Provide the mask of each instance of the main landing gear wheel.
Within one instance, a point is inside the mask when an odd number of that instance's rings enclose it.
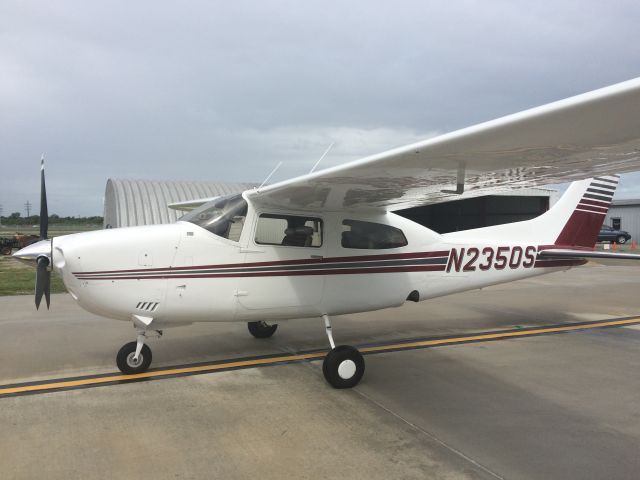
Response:
[[[137,342],[133,341],[126,344],[120,349],[117,355],[117,365],[121,372],[128,374],[136,374],[145,372],[150,366],[152,359],[151,349],[147,345],[143,345],[137,359],[135,357]]]
[[[365,365],[363,356],[356,348],[346,345],[335,347],[330,351],[325,358],[323,364],[323,373],[326,380],[329,384],[338,389],[351,388],[357,385],[363,376],[365,369]]]
[[[322,315],[325,325],[325,331],[331,347],[331,349],[323,361],[323,373],[326,380],[329,384],[338,389],[351,388],[357,385],[363,376],[365,369],[364,357],[355,347],[344,345],[336,347],[333,337],[330,317],[326,314]]]
[[[270,325],[263,321],[259,321],[255,322],[248,322],[248,329],[251,334],[256,338],[269,338],[274,334],[277,329],[278,325],[276,324]]]

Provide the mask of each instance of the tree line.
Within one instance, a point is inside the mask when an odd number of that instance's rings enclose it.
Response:
[[[49,225],[102,225],[103,221],[103,216],[98,216],[80,217],[70,216],[62,217],[56,214],[49,215]],[[7,216],[0,216],[0,223],[3,225],[39,225],[40,221],[40,215],[33,215],[23,218],[19,212],[15,212]]]

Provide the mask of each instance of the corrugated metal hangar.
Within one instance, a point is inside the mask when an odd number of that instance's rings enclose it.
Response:
[[[623,200],[614,200],[609,210],[605,219],[605,224],[617,230],[623,230],[628,232],[633,240],[640,241],[640,199],[625,199]]]
[[[171,203],[225,195],[242,192],[256,185],[248,183],[233,183],[182,181],[161,181],[114,179],[108,179],[105,192],[104,205],[104,228],[110,228],[169,223],[175,222],[184,212],[168,208]]]
[[[130,226],[169,223],[176,221],[184,212],[168,208],[168,204],[242,192],[256,185],[247,183],[199,182],[108,179],[106,187],[104,205],[104,228],[114,228]],[[556,200],[557,192],[549,189],[535,188],[520,190],[506,194],[462,199],[434,205],[413,208],[396,212],[403,216],[442,233],[529,219],[542,214]]]

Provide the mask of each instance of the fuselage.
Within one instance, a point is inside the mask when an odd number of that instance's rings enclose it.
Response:
[[[346,212],[307,215],[303,212],[255,211],[250,205],[237,240],[224,238],[196,224],[182,221],[173,224],[104,230],[59,237],[53,240],[53,267],[60,273],[69,292],[85,310],[107,317],[127,321],[137,316],[159,328],[195,322],[276,320],[362,312],[398,306],[409,300],[419,301],[568,268],[579,262],[539,260],[535,256],[540,246],[534,243],[497,243],[453,235],[440,235],[418,224],[391,213],[366,215]],[[390,227],[391,239],[386,243],[357,240],[356,225],[381,228],[379,236],[385,236],[384,226]],[[267,218],[277,231],[279,218],[289,218],[288,235],[282,240],[273,232],[262,232],[259,220]],[[292,218],[298,218],[307,225],[315,225],[314,240],[296,244],[296,232],[309,227],[291,227]]]

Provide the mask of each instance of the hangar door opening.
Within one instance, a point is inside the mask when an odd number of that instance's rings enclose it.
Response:
[[[520,196],[494,195],[460,200],[437,204],[411,208],[394,212],[441,234],[446,233],[527,220],[537,217],[549,209],[549,196]]]

